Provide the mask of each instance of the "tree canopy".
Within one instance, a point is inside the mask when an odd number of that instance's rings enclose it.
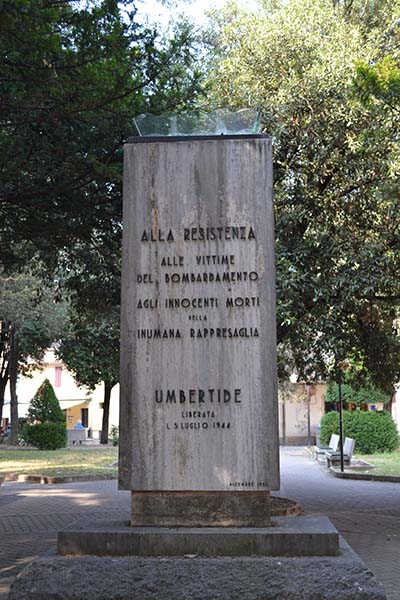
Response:
[[[103,417],[100,441],[104,444],[108,443],[109,414],[111,395],[111,390],[119,380],[119,305],[107,309],[95,310],[76,313],[71,309],[69,325],[57,349],[57,353],[81,385],[93,389],[100,383],[104,383]]]
[[[382,30],[394,19],[398,3],[381,3],[380,20],[373,18],[372,2],[363,3],[365,10],[356,2],[332,2],[328,0],[291,0],[287,2],[264,2],[264,11],[256,15],[232,7],[218,17],[218,24],[209,37],[215,48],[215,57],[210,69],[214,104],[229,102],[231,109],[246,106],[260,107],[263,117],[264,131],[273,138],[276,218],[278,317],[278,335],[282,374],[295,368],[300,378],[335,377],[340,364],[346,357],[364,368],[377,384],[390,389],[399,377],[399,339],[395,326],[400,295],[398,271],[399,257],[399,171],[396,167],[398,143],[398,122],[375,102],[366,107],[355,95],[356,64],[368,63],[376,54]]]
[[[67,328],[57,349],[57,354],[67,366],[69,370],[75,374],[76,380],[86,387],[93,389],[101,382],[106,382],[115,385],[119,380],[119,317],[118,308],[109,311],[107,318],[104,312],[100,321],[98,312],[93,315],[77,315]]]
[[[36,252],[49,264],[57,261],[59,251],[67,252],[79,242],[95,244],[104,238],[115,236],[120,226],[121,212],[122,146],[129,135],[136,134],[132,117],[145,110],[159,111],[166,107],[190,106],[197,93],[199,76],[192,64],[190,33],[182,26],[173,38],[163,41],[157,37],[157,32],[138,24],[133,2],[106,0],[84,2],[61,0],[15,0],[0,4],[0,73],[2,84],[0,107],[0,215],[1,261],[7,265],[25,261]]]
[[[357,388],[352,387],[351,383],[345,382],[341,387],[341,394],[344,403],[350,403],[358,406],[369,403],[372,404],[383,403],[384,405],[388,405],[391,399],[389,395],[384,393],[380,390],[371,385],[367,385]],[[327,387],[325,395],[325,402],[335,404],[339,403],[339,385],[333,382],[330,382]]]
[[[45,351],[56,339],[61,338],[65,315],[65,304],[61,302],[55,303],[55,291],[53,285],[44,285],[41,279],[29,272],[25,271],[11,276],[0,275],[0,420],[4,403],[4,397],[6,386],[10,379],[16,380],[17,372],[23,373],[39,366]]]
[[[129,135],[136,135],[133,118],[141,112],[190,107],[200,90],[200,75],[195,66],[190,29],[184,24],[177,24],[167,38],[160,37],[155,29],[141,24],[137,18],[135,3],[124,0],[71,0],[14,0],[0,3],[0,75],[2,82],[0,105],[0,260],[7,272],[15,273],[30,261],[46,266],[48,280],[56,283],[56,292],[60,298],[67,291],[72,314],[80,312],[82,320],[73,324],[76,348],[82,348],[82,326],[87,336],[85,351],[94,351],[93,335],[102,336],[98,323],[107,323],[106,329],[114,335],[112,351],[106,356],[92,356],[93,364],[85,372],[82,360],[79,365],[81,380],[91,386],[101,378],[108,381],[108,372],[115,372],[115,338],[118,342],[119,267],[122,224],[122,147]],[[39,357],[43,349],[43,340],[32,334],[29,353]],[[3,356],[9,357],[9,344],[2,329]],[[79,358],[76,351],[69,362],[72,367]],[[72,324],[63,347],[69,345]],[[46,346],[58,338],[46,336]],[[95,350],[106,350],[107,346],[99,344]],[[35,314],[27,309],[26,316]]]

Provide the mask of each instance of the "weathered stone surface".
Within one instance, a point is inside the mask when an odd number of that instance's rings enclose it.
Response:
[[[298,516],[304,513],[299,502],[289,499],[276,496],[271,496],[271,517],[288,516]]]
[[[108,555],[119,556],[128,555],[151,556],[174,556],[193,555],[210,557],[231,556],[334,556],[339,553],[339,534],[327,517],[308,517],[282,517],[274,518],[272,527],[246,528],[223,527],[219,528],[190,528],[170,529],[159,527],[130,527],[126,524],[94,523],[90,528],[85,521],[80,526],[76,524],[58,534],[58,553],[64,555],[83,555],[92,554],[100,556]]]
[[[132,526],[180,527],[184,519],[185,527],[202,527],[206,526],[221,527],[265,527],[270,525],[271,503],[270,493],[266,491],[258,492],[132,492],[132,501],[131,522]]]
[[[120,488],[136,491],[266,491],[279,488],[278,423],[277,419],[274,248],[271,141],[258,135],[237,140],[225,136],[211,140],[148,141],[125,145],[123,272],[122,294],[121,353]]]
[[[386,596],[382,586],[342,539],[340,557],[290,558],[218,558],[214,559],[192,558],[111,558],[89,557],[69,558],[59,557],[39,559],[30,564],[17,578],[12,587],[9,600],[110,600],[181,600],[185,599],[204,600],[385,600]]]

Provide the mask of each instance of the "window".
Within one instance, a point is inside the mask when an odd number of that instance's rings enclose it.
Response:
[[[61,385],[61,381],[62,367],[60,366],[56,366],[55,369],[55,384],[54,382],[55,387],[60,387]]]
[[[88,421],[89,423],[88,414],[88,408],[82,408],[81,411],[81,420],[82,424],[85,428],[89,427]]]

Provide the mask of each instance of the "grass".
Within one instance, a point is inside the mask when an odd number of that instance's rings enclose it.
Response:
[[[21,449],[15,450],[4,450],[0,449],[0,473],[11,473],[48,476],[52,477],[74,475],[116,475],[117,467],[110,466],[118,459],[118,449],[114,447],[98,448],[63,449],[52,451],[28,450]],[[400,476],[400,449],[392,453],[365,455],[357,454],[356,458],[365,460],[377,467],[369,471],[373,474]]]
[[[106,448],[64,449],[51,451],[31,450],[20,449],[16,450],[0,450],[0,473],[9,473],[50,476],[51,477],[73,475],[113,475],[117,473],[117,468],[110,465],[118,460],[118,449],[113,447]]]
[[[391,453],[381,453],[366,455],[357,454],[356,457],[366,461],[371,464],[372,464],[376,467],[369,472],[375,475],[387,475],[396,476],[400,477],[400,449],[399,449]]]

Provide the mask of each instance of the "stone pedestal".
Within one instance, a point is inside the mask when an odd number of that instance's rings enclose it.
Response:
[[[272,527],[165,528],[159,527],[131,527],[127,524],[119,523],[98,522],[88,525],[87,520],[77,523],[58,534],[58,553],[64,555],[95,555],[161,557],[190,555],[200,557],[239,556],[336,556],[339,552],[339,534],[327,517],[280,517],[274,518]]]
[[[139,527],[187,527],[266,527],[270,525],[271,507],[271,500],[269,491],[251,492],[218,492],[192,491],[190,492],[132,492],[132,499],[131,525]]]
[[[203,558],[183,557],[179,558],[105,557],[82,556],[76,557],[51,557],[39,559],[24,569],[12,586],[9,600],[53,600],[61,598],[65,600],[103,600],[107,598],[117,598],[121,600],[180,600],[187,598],[202,600],[294,600],[386,600],[383,587],[346,543],[341,539],[340,556],[326,557],[287,557]]]

